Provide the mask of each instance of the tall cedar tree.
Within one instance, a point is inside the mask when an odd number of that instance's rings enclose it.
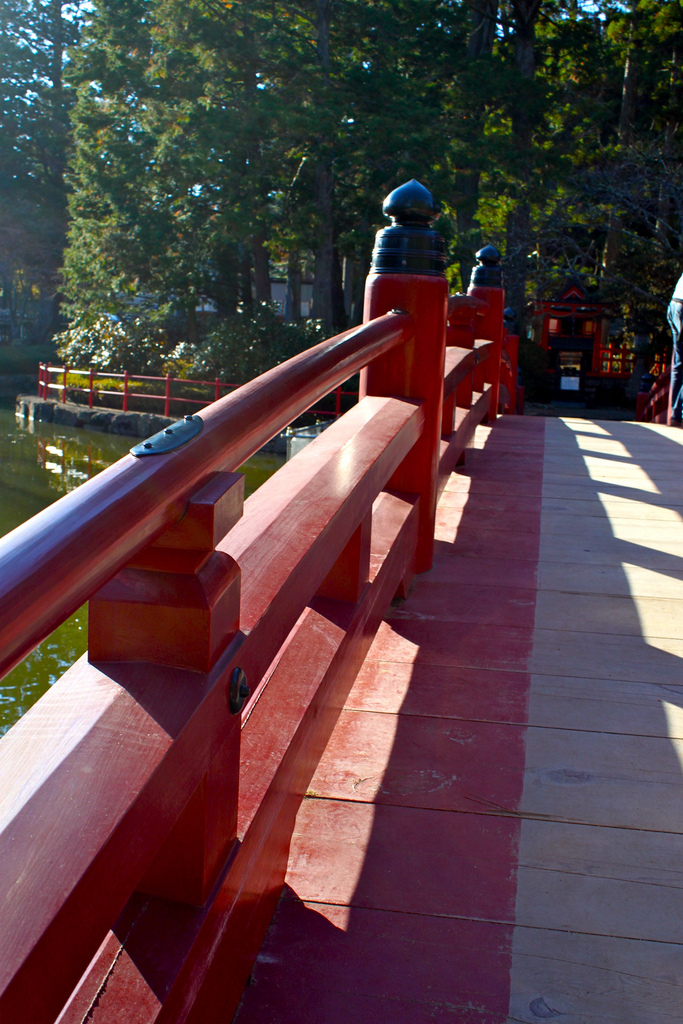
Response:
[[[67,216],[64,174],[70,148],[69,112],[74,96],[62,79],[66,48],[78,41],[83,4],[78,2],[62,3],[58,0],[0,0],[0,287],[2,291],[0,302],[8,325],[10,342],[18,341],[30,301],[38,308],[28,340],[42,343],[55,327],[59,293],[59,273],[65,241]]]

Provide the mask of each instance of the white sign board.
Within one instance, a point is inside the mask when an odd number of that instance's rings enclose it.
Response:
[[[561,390],[574,391],[580,391],[580,377],[569,377],[565,376],[561,378],[560,384]]]

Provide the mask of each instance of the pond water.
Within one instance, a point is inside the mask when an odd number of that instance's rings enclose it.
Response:
[[[116,461],[128,452],[134,441],[128,438],[41,423],[23,425],[15,419],[13,406],[0,406],[0,536],[4,535],[63,495]],[[67,620],[19,665],[0,682],[0,734],[6,731],[85,650],[87,645],[87,605]],[[282,456],[258,454],[244,466],[246,494],[251,493],[284,463]]]

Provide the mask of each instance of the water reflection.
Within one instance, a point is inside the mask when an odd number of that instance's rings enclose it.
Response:
[[[13,407],[0,407],[0,536],[4,535],[65,494],[97,474],[127,453],[133,442],[130,438],[90,432],[48,423],[23,424],[15,419]],[[0,682],[0,734],[4,733],[87,648],[87,606],[84,606],[61,625],[29,656]],[[281,466],[285,458],[275,455],[257,455],[244,466],[246,494],[251,493]]]
[[[13,408],[0,407],[0,535],[4,535],[60,497],[122,457],[130,448],[130,439],[114,435],[98,434],[47,423],[23,424],[15,419]]]

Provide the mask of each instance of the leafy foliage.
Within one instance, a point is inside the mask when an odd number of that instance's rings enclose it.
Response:
[[[253,316],[247,316],[242,313],[227,319],[209,333],[207,339],[198,351],[193,368],[202,374],[212,376],[220,375],[225,379],[239,383],[247,381],[324,339],[326,335],[320,322],[309,320],[296,324],[283,322],[273,307],[265,303],[255,309]]]
[[[79,369],[93,368],[103,371],[160,374],[163,368],[164,356],[169,347],[168,339],[163,329],[151,327],[141,317],[125,322],[110,314],[90,314],[81,312],[70,327],[55,338],[58,354],[66,364]]]
[[[622,304],[629,321],[658,325],[683,251],[681,160],[683,9],[679,0],[283,0],[97,0],[84,5],[31,0],[0,0],[2,76],[0,155],[0,268],[10,266],[2,301],[21,305],[33,286],[54,288],[68,215],[68,242],[63,265],[65,290],[82,315],[63,342],[85,357],[114,359],[126,350],[137,366],[174,366],[174,372],[224,372],[243,380],[319,336],[316,328],[285,326],[261,302],[269,297],[269,265],[287,266],[292,289],[303,264],[314,270],[314,298],[326,331],[346,324],[340,264],[355,268],[352,302],[356,317],[382,197],[402,180],[416,176],[435,191],[444,211],[440,226],[448,242],[452,282],[466,289],[474,250],[489,240],[505,250],[508,299],[523,320],[528,301],[555,292],[568,272]],[[208,299],[215,319],[202,321],[196,310]],[[116,330],[98,318],[104,311],[119,317]]]
[[[64,172],[71,146],[69,116],[74,94],[62,78],[66,47],[78,43],[84,0],[60,3],[37,0],[0,0],[0,305],[8,312],[10,341],[18,341],[30,305],[38,307],[29,341],[45,342],[54,328],[57,304],[54,300],[59,287],[59,273],[64,247],[67,216]]]
[[[159,375],[170,372],[173,376],[200,379],[220,377],[225,381],[243,383],[322,340],[324,336],[320,323],[310,320],[296,324],[284,324],[274,307],[266,303],[255,308],[252,316],[242,313],[227,319],[209,331],[202,346],[184,342],[173,346],[166,331],[142,316],[125,319],[102,313],[93,315],[81,311],[71,327],[56,337],[58,355],[66,364],[78,369],[94,368],[101,371]]]

